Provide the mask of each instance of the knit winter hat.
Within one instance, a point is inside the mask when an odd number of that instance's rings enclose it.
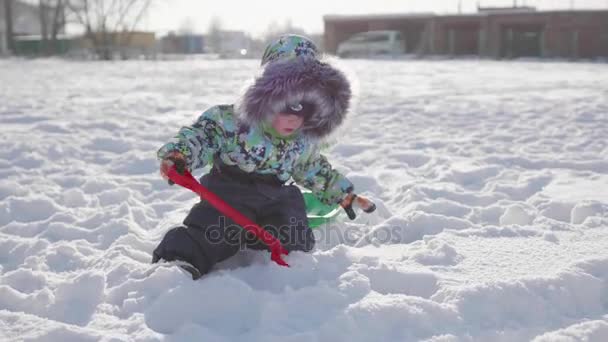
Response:
[[[314,43],[305,37],[297,35],[284,35],[267,46],[262,56],[261,65],[265,65],[269,62],[281,59],[284,60],[307,56],[316,59],[318,54],[318,50]]]
[[[280,37],[266,48],[261,61],[263,72],[247,90],[238,108],[241,121],[248,125],[258,125],[277,113],[291,110],[296,112],[301,106],[306,109],[313,108],[306,112],[304,123],[301,129],[303,134],[316,138],[321,138],[326,136],[336,129],[343,121],[348,110],[351,96],[351,90],[349,82],[343,73],[326,62],[320,59],[318,49],[308,38],[297,35],[289,34]]]

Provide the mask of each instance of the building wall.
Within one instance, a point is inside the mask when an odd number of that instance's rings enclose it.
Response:
[[[248,50],[250,46],[250,40],[246,34],[242,31],[220,31],[221,42],[220,51],[216,52],[227,56],[238,55],[242,49]]]
[[[541,57],[585,58],[608,57],[608,11],[582,11],[580,12],[548,12],[502,15],[493,15],[488,17],[485,27],[489,35],[484,48],[484,55],[492,57],[504,57],[501,52],[502,42],[500,38],[507,28],[521,28],[538,29],[542,31],[541,46]]]
[[[590,58],[598,56],[608,57],[608,11],[602,12],[583,12],[575,16],[569,16],[563,13],[556,13],[549,16],[547,24],[546,41],[548,55],[553,56],[579,58]]]
[[[407,15],[399,17],[391,16],[383,18],[374,15],[367,18],[355,17],[325,18],[325,47],[327,52],[335,53],[339,44],[356,33],[374,30],[399,30],[414,47],[408,44],[408,52],[427,54],[454,55],[477,55],[494,58],[510,58],[524,56],[575,58],[587,58],[608,57],[608,11],[560,11],[544,12],[525,11],[521,12],[501,12],[470,15],[412,17]]]
[[[361,21],[338,21],[334,22],[325,22],[325,51],[332,53],[336,53],[339,43],[346,40],[355,33],[369,31],[369,27],[367,22]]]
[[[346,40],[356,33],[375,30],[393,30],[400,31],[406,42],[406,51],[412,53],[418,53],[425,49],[426,42],[423,38],[428,25],[430,16],[409,16],[406,18],[401,18],[395,17],[384,19],[380,17],[369,19],[357,19],[351,20],[347,19],[329,20],[325,20],[325,27],[324,46],[326,51],[332,53],[336,52],[339,43]]]
[[[96,39],[99,45],[95,46],[93,41],[88,36],[83,36],[79,39],[75,40],[72,45],[75,49],[93,53],[97,52],[96,49],[103,51],[107,51],[111,56],[108,58],[137,58],[142,56],[149,57],[155,55],[157,46],[154,32],[136,31],[130,32],[108,32],[106,38],[106,45],[102,45],[103,37],[101,33],[96,33]]]
[[[432,54],[461,55],[475,55],[479,54],[480,46],[480,26],[481,22],[479,16],[448,16],[444,17],[438,17],[433,20],[433,46]]]
[[[162,38],[160,42],[162,52],[172,54],[200,54],[204,53],[204,39],[203,35],[190,34],[176,35],[172,34]]]
[[[518,13],[516,14],[498,14],[490,15],[485,23],[484,28],[486,32],[486,39],[482,47],[482,55],[497,58],[519,57],[512,54],[513,50],[517,50],[515,45],[510,48],[508,41],[510,36],[515,35],[521,35],[525,32],[542,32],[542,36],[539,43],[540,57],[548,56],[546,48],[546,42],[544,34],[549,18],[545,15],[539,15],[532,13]]]

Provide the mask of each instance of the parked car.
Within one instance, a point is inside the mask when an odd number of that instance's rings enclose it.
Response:
[[[382,56],[382,55],[391,56],[399,55],[405,53],[405,42],[400,32],[387,30],[385,31],[371,31],[359,33],[352,36],[347,40],[339,44],[337,51],[338,56],[345,58],[352,57],[359,57]]]

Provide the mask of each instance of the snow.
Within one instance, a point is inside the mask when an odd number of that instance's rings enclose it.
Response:
[[[348,126],[327,154],[335,166],[351,178],[359,191],[377,202],[378,211],[351,221],[345,219],[316,231],[317,247],[312,254],[294,253],[286,258],[292,268],[277,267],[264,252],[246,251],[219,265],[214,272],[194,282],[176,267],[150,267],[151,252],[167,229],[180,222],[197,198],[187,190],[168,186],[157,174],[156,148],[212,104],[233,102],[258,67],[255,61],[72,62],[52,59],[30,61],[12,59],[0,61],[0,338],[7,341],[435,341],[608,341],[608,89],[608,65],[597,63],[458,61],[341,61],[358,78],[359,102]]]

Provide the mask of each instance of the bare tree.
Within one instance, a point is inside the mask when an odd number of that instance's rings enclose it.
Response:
[[[54,54],[59,52],[58,36],[61,30],[65,27],[66,21],[65,10],[66,12],[66,0],[38,0],[40,24],[42,40],[42,45],[43,53],[48,54]]]
[[[15,45],[13,25],[13,0],[4,0],[4,9],[6,29],[6,39],[8,48],[11,53],[15,53]]]
[[[48,4],[46,0],[40,0],[38,5],[39,9],[39,14],[40,28],[42,40],[42,47],[43,53],[48,54],[49,45],[48,42],[48,26],[49,28],[48,19]]]
[[[135,29],[149,8],[152,0],[64,0],[78,23],[83,26],[85,32],[85,36],[91,43],[95,52],[100,59],[108,60],[112,58],[113,52],[120,46],[128,45]]]
[[[65,12],[66,10],[67,0],[55,0],[53,8],[51,27],[51,43],[53,48],[53,52],[58,53],[58,36],[61,30],[65,27],[66,21],[66,16]]]

